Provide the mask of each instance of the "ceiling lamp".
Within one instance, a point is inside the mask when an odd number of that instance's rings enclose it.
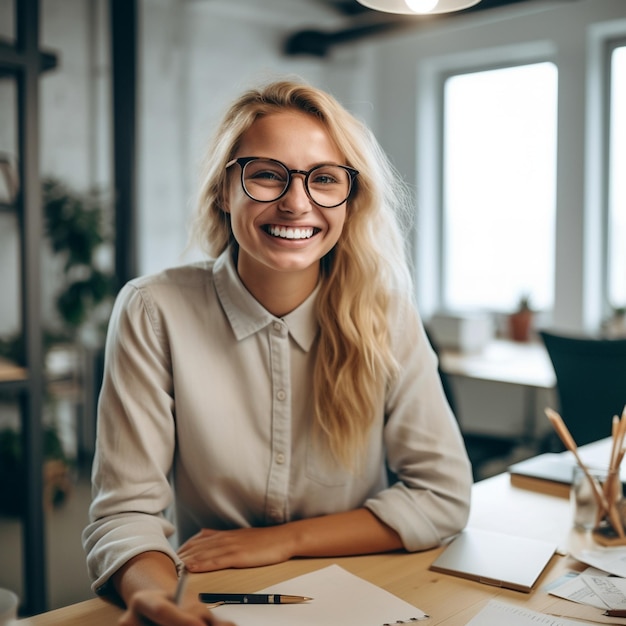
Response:
[[[399,14],[435,14],[452,12],[462,10],[477,4],[481,0],[357,0],[360,4],[368,8],[384,12]]]

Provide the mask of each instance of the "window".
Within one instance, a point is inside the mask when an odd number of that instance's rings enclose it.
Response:
[[[626,307],[626,301],[626,232],[626,177],[624,173],[626,169],[626,45],[622,44],[621,47],[615,47],[611,54],[611,78],[609,142],[609,191],[608,196],[609,210],[608,233],[608,302],[614,307]]]
[[[547,310],[553,306],[554,277],[556,158],[557,110],[557,70],[553,63],[544,62],[454,75],[444,82],[443,133],[442,305],[449,310],[485,309],[504,312],[513,309],[522,295],[530,295],[532,307]]]

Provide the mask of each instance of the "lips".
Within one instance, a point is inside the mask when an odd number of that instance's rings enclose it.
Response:
[[[281,239],[298,240],[305,240],[310,238],[320,230],[319,228],[311,227],[289,227],[282,225],[268,225],[263,227],[264,231],[273,236]]]

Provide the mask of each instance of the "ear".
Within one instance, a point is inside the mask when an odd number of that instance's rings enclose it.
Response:
[[[228,169],[225,173],[225,178],[219,182],[219,195],[217,199],[221,211],[226,214],[230,214],[230,197],[233,192],[232,184],[233,184],[231,172]]]
[[[219,204],[220,206],[220,210],[224,213],[228,214],[230,213],[229,200],[227,197],[223,196],[220,200]]]

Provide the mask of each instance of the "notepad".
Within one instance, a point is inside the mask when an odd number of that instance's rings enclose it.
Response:
[[[568,452],[560,453],[545,453],[516,463],[508,467],[511,484],[518,487],[542,492],[561,497],[569,497],[574,468],[577,464],[572,454]],[[609,457],[608,449],[605,454],[588,455],[583,459],[588,465],[600,467],[604,467]],[[626,486],[626,465],[621,472],[622,483]],[[584,452],[580,456],[586,456]]]
[[[573,472],[576,462],[574,458],[560,453],[546,453],[508,466],[511,484],[518,487],[539,491],[562,497],[568,497],[572,480]]]
[[[247,626],[318,626],[322,625],[361,626],[384,626],[413,623],[429,618],[424,612],[404,600],[335,564],[330,566],[299,576],[261,590],[244,590],[262,593],[277,593],[310,596],[314,599],[310,602],[290,605],[225,605],[211,610],[218,618]]]
[[[431,565],[431,570],[459,576],[480,582],[529,593],[552,558],[557,548],[555,543],[471,528],[467,528],[453,540]]]

